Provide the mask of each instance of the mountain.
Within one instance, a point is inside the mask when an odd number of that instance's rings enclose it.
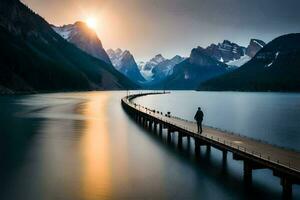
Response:
[[[256,39],[251,39],[249,44],[247,48],[239,45],[235,43],[225,40],[221,43],[216,44],[212,44],[205,49],[206,53],[211,56],[220,61],[225,63],[230,66],[240,67],[241,66],[250,60],[265,44],[263,41]]]
[[[52,26],[53,30],[60,35],[69,42],[73,44],[82,50],[91,55],[109,64],[111,64],[111,62],[106,52],[103,47],[101,42],[96,33],[96,32],[91,29],[83,22],[75,22],[77,23],[62,26],[60,27]]]
[[[225,40],[221,43],[216,44],[212,44],[205,49],[205,52],[221,62],[227,63],[227,62],[238,59],[244,55],[245,55],[246,48],[238,45],[227,40]]]
[[[170,59],[166,59],[163,61],[159,63],[155,66],[153,67],[152,72],[152,78],[154,81],[158,81],[162,80],[171,75],[172,75],[174,66],[180,63],[186,59],[180,56],[177,55]]]
[[[171,89],[196,89],[200,83],[201,83],[214,77],[218,76],[227,72],[227,65],[219,61],[206,53],[205,49],[201,48],[202,47],[197,47],[192,50],[189,58],[186,59],[178,64],[174,66],[172,75],[171,75],[157,85],[153,86],[154,88]]]
[[[141,74],[133,56],[128,50],[123,51],[120,49],[116,49],[115,51],[111,49],[110,48],[107,52],[114,66],[118,71],[122,73],[129,78],[134,81],[140,83],[145,81],[144,77]]]
[[[192,51],[190,58],[186,60],[186,59],[179,56],[176,56],[171,59],[166,59],[160,54],[157,55],[148,62],[143,62],[139,63],[139,67],[142,74],[148,81],[147,85],[151,88],[151,87],[156,86],[162,84],[163,80],[170,81],[167,77],[171,77],[173,79],[171,76],[174,72],[174,67],[177,66],[177,71],[180,66],[186,69],[185,70],[189,71],[189,65],[192,69],[194,65],[202,66],[198,69],[202,69],[202,67],[207,65],[206,61],[202,60],[203,56],[209,57],[214,60],[214,64],[210,63],[209,65],[217,66],[221,63],[226,69],[223,73],[234,70],[251,60],[251,58],[266,44],[262,41],[257,39],[251,39],[248,46],[246,47],[241,46],[228,40],[225,40],[221,43],[216,44],[212,44],[204,49],[200,47]],[[205,63],[195,63],[193,59],[197,60],[199,58]],[[203,74],[201,74],[199,80],[206,80],[206,76]],[[213,76],[213,71],[211,74],[211,67],[207,72]],[[192,84],[192,88],[197,87]],[[216,75],[223,74],[221,73],[216,73]],[[190,89],[190,86],[185,87]],[[201,53],[202,57],[200,55]]]
[[[266,45],[255,55],[253,59],[238,69],[232,72],[208,81],[199,86],[199,90],[228,90],[251,91],[300,91],[300,33],[295,33],[281,36],[275,39]]]
[[[173,73],[173,67],[183,61],[186,58],[180,57],[182,56],[177,55],[170,59],[168,59],[164,58],[160,53],[153,58],[149,60],[149,61],[145,63],[143,62],[139,64],[139,69],[140,67],[141,72],[146,79],[152,82],[156,82],[162,80]]]
[[[165,61],[166,59],[160,54],[157,55],[153,58],[149,60],[151,61],[146,62],[145,66],[142,68],[145,70],[151,70],[157,65],[160,63]]]
[[[152,57],[149,61],[145,62],[140,62],[139,64],[139,68],[141,72],[141,73],[144,77],[146,80],[151,81],[152,81],[153,77],[152,69],[157,65],[162,62],[166,60],[161,54],[156,55],[153,59]]]
[[[84,90],[91,90],[118,89],[137,88],[134,84],[124,76],[118,72],[110,65],[89,55],[68,42],[55,32],[45,20],[36,14],[18,0],[1,0],[0,5],[0,41],[1,45],[0,52],[0,93],[31,92],[67,91]]]
[[[246,51],[246,55],[247,55],[252,58],[256,55],[256,53],[266,45],[265,42],[264,42],[261,40],[256,39],[252,39],[251,38],[250,43],[247,48]]]
[[[121,62],[123,51],[119,48],[115,50],[111,49],[109,49],[106,51],[114,67],[118,70],[123,66],[121,66]]]
[[[228,66],[232,67],[237,68],[243,65],[252,59],[251,58],[251,57],[247,55],[245,55],[241,56],[239,59],[233,60],[232,60],[226,63]]]

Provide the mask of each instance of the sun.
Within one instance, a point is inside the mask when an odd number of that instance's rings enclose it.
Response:
[[[88,26],[89,27],[93,29],[96,29],[97,27],[97,22],[95,18],[88,18],[86,21],[86,22]]]

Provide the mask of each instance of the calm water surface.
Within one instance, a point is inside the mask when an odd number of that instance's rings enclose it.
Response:
[[[281,146],[294,149],[300,151],[300,94],[293,93],[274,93],[218,92],[174,92],[170,95],[158,95],[146,96],[136,99],[137,103],[166,112],[171,111],[171,115],[179,116],[185,119],[192,120],[197,109],[200,105],[205,115],[204,124],[257,139]]]
[[[169,146],[164,139],[144,130],[128,117],[120,105],[120,98],[126,95],[126,92],[86,92],[84,93],[65,93],[0,97],[0,199],[34,200],[47,199],[87,200],[100,199],[249,199],[254,197],[259,200],[267,197],[271,199],[280,199],[281,191],[280,182],[278,178],[272,176],[272,172],[268,170],[258,170],[254,172],[254,183],[252,188],[244,187],[242,177],[242,162],[232,161],[230,154],[226,163],[222,163],[221,153],[215,149],[208,153],[203,146],[200,157],[195,157],[193,153],[193,142],[188,143],[184,139],[184,147],[181,151],[176,148],[176,138]],[[142,97],[136,101],[148,106],[186,118],[191,120],[198,105],[203,108],[205,115],[205,124],[232,131],[252,137],[262,139],[275,144],[300,150],[299,122],[300,118],[300,94],[246,93],[176,92],[168,95]],[[300,199],[300,190],[299,186],[294,186],[294,197]]]

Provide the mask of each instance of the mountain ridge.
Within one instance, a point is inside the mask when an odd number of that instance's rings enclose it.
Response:
[[[167,59],[162,56],[162,54],[158,54],[151,58],[150,60],[139,65],[139,68],[141,72],[147,80],[151,82],[151,81],[155,82],[163,80],[165,78],[173,73],[173,69],[175,65],[183,61],[185,58],[182,57],[178,55],[176,55],[170,59]]]
[[[235,43],[228,40],[225,40],[221,43],[215,44],[213,43],[206,48],[205,49],[206,53],[207,53],[218,60],[225,63],[226,64],[232,66],[239,67],[241,66],[253,58],[255,55],[265,44],[262,40],[256,39],[250,39],[250,41],[247,47],[241,46]]]
[[[91,55],[109,64],[112,64],[109,58],[109,57],[104,49],[101,41],[97,35],[95,31],[89,28],[86,23],[79,21],[78,21],[73,24],[64,25],[59,27],[57,26],[52,25],[53,30],[60,35],[69,42],[73,44],[82,50]]]
[[[208,81],[200,85],[198,89],[201,90],[215,90],[222,91],[226,90],[241,91],[300,91],[300,81],[299,77],[300,73],[300,33],[293,33],[280,36],[276,38],[263,47],[259,52],[257,52],[253,59],[238,69],[232,72]]]
[[[115,68],[116,69],[123,74],[135,82],[140,83],[144,82],[145,80],[143,76],[141,74],[137,64],[132,54],[127,50],[122,51],[120,48],[116,49],[117,50],[109,49],[108,48],[107,53]]]
[[[95,90],[135,88],[138,87],[122,75],[115,71],[113,67],[87,54],[65,40],[55,32],[45,20],[19,1],[15,0],[9,1],[5,0],[0,2],[0,41],[2,46],[0,50],[0,84],[2,93],[39,92],[64,91]]]
[[[200,83],[227,72],[227,65],[219,61],[213,57],[206,53],[205,49],[198,47],[191,50],[190,56],[183,61],[178,64],[174,66],[172,75],[169,76],[165,79],[161,81],[150,86],[155,89],[165,89],[184,90],[188,89],[189,90],[195,90]]]

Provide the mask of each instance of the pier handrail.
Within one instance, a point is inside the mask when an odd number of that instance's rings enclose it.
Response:
[[[153,127],[154,122],[154,129],[156,129],[156,125],[164,126],[168,131],[168,138],[171,138],[171,132],[178,132],[179,141],[182,142],[182,136],[192,137],[195,141],[195,151],[202,145],[211,146],[223,151],[223,158],[227,156],[227,151],[232,153],[235,160],[240,160],[244,162],[244,178],[252,180],[252,170],[266,168],[273,170],[273,174],[281,179],[281,183],[283,187],[283,196],[291,196],[292,184],[300,184],[300,152],[270,144],[264,141],[251,138],[242,135],[236,134],[212,127],[205,126],[202,134],[197,133],[196,123],[191,121],[174,116],[171,116],[169,113],[165,114],[158,110],[152,109],[136,103],[132,100],[142,96],[164,94],[168,94],[168,92],[153,92],[149,93],[142,93],[129,95],[121,99],[122,106],[129,114],[144,120],[144,122],[149,123],[149,128]]]

